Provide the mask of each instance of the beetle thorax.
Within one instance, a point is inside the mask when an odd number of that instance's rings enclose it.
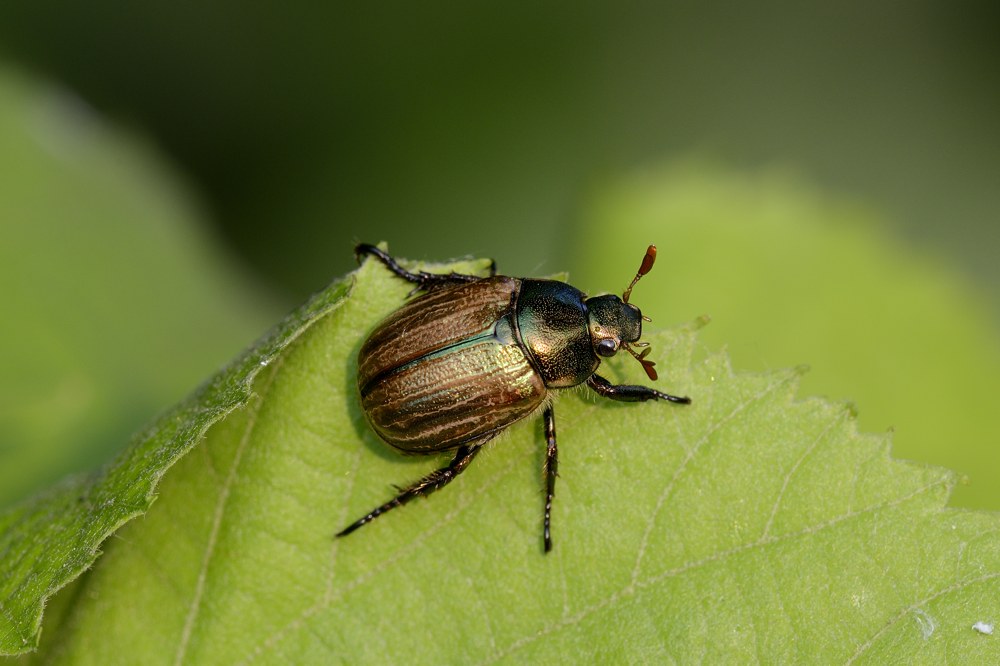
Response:
[[[600,362],[592,347],[584,293],[565,283],[549,280],[524,279],[522,283],[517,299],[516,319],[519,335],[531,358],[532,362],[548,387],[555,388],[574,386],[585,381],[594,373]]]

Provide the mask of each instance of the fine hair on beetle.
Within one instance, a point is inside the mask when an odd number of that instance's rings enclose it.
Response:
[[[378,246],[362,244],[355,248],[357,258],[372,257],[397,277],[414,285],[413,297],[379,323],[361,347],[358,357],[358,388],[362,409],[370,426],[381,439],[402,453],[426,455],[454,451],[451,463],[398,490],[398,494],[337,533],[344,537],[390,510],[444,487],[464,471],[484,446],[517,422],[540,412],[543,416],[545,442],[545,499],[542,524],[542,542],[545,553],[552,549],[551,518],[558,464],[553,391],[586,385],[600,397],[623,402],[661,401],[689,405],[690,399],[638,385],[614,384],[597,373],[602,360],[615,356],[622,348],[638,362],[651,382],[658,379],[648,343],[640,341],[643,323],[651,320],[629,301],[634,287],[653,268],[657,249],[650,244],[635,275],[620,298],[612,293],[590,297],[563,281],[497,275],[494,262],[487,276],[409,271]]]

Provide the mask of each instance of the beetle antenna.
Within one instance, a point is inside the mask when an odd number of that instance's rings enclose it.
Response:
[[[651,350],[647,343],[635,343],[637,346],[644,347],[642,352],[638,353],[633,349],[631,345],[627,343],[621,344],[642,366],[648,377],[652,381],[656,381],[658,377],[657,373],[653,366],[655,366],[655,362],[646,360],[646,356],[650,353]]]
[[[647,250],[636,275],[623,294],[623,302],[628,303],[631,292],[636,283],[645,275],[650,271],[653,266],[656,256],[656,245],[650,245]]]

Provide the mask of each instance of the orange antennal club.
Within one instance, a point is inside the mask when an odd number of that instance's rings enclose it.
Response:
[[[639,269],[635,277],[628,286],[623,295],[623,302],[628,303],[631,292],[636,283],[651,270],[656,258],[656,245],[650,245],[647,250],[642,261]]]

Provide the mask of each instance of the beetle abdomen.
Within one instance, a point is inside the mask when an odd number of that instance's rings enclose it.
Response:
[[[392,372],[382,375],[361,388],[362,407],[376,432],[391,445],[408,452],[426,452],[452,449],[503,428],[531,413],[542,403],[546,392],[544,384],[517,344],[506,344],[492,335],[471,340],[423,357]]]
[[[544,399],[546,388],[517,341],[510,318],[519,280],[507,277],[496,277],[433,291],[408,303],[381,323],[360,350],[358,379],[362,407],[375,431],[388,443],[404,451],[417,453],[448,450],[478,439],[530,414]]]

